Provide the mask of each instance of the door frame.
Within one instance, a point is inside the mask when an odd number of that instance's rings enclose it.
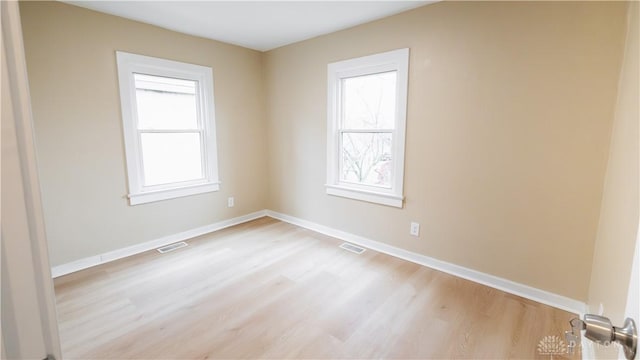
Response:
[[[28,335],[42,337],[47,355],[52,355],[58,359],[62,359],[57,320],[55,297],[47,244],[36,155],[30,96],[21,24],[18,1],[0,1],[0,11],[2,27],[2,43],[8,74],[6,81],[10,90],[8,94],[2,94],[11,105],[13,118],[2,120],[13,121],[17,146],[17,155],[20,166],[24,205],[26,212],[26,222],[28,229],[28,239],[17,239],[21,241],[28,241],[31,248],[32,262],[23,266],[32,267],[36,292],[37,304],[42,330],[42,334]],[[6,338],[4,332],[1,337],[3,345]],[[18,330],[6,328],[2,331]],[[3,242],[11,240],[3,238]],[[4,355],[5,349],[2,345]]]

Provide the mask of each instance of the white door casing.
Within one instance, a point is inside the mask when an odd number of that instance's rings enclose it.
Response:
[[[2,277],[1,288],[2,310],[2,358],[42,359],[50,355],[62,359],[58,334],[54,292],[49,263],[35,153],[31,107],[18,3],[17,1],[0,1],[2,35],[2,85],[1,120],[2,128],[1,147],[2,151],[1,164],[1,250],[0,262]]]

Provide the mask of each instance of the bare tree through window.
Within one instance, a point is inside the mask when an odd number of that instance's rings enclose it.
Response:
[[[396,96],[396,71],[343,79],[343,98],[341,144],[341,181],[384,187],[391,187],[391,166],[392,158],[391,153],[395,120]]]

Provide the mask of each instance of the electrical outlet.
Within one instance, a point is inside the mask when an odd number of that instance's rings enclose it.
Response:
[[[410,225],[410,235],[417,236],[419,236],[420,228],[420,224],[416,222],[411,222]]]
[[[234,197],[229,197],[228,200],[228,207],[234,207]]]

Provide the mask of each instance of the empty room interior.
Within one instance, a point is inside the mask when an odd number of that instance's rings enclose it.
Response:
[[[450,1],[217,2],[3,1],[3,79],[2,138],[2,358],[127,359],[452,359],[634,358],[632,324],[638,322],[639,126],[639,66],[640,6],[638,2]],[[31,322],[43,334],[30,346]],[[17,236],[19,225],[29,229],[25,237]],[[20,270],[29,255],[31,272]]]

